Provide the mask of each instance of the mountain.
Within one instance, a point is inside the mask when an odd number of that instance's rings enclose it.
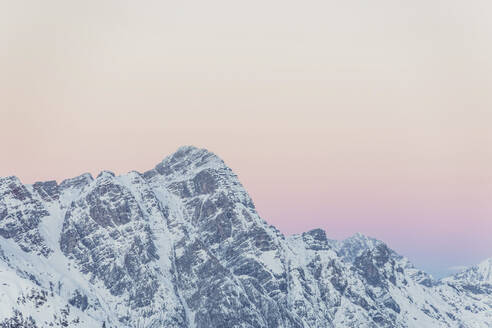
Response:
[[[491,259],[452,277],[437,281],[378,240],[358,234],[342,241],[328,239],[325,231],[318,229],[287,237],[260,218],[251,199],[235,175],[220,158],[206,150],[193,147],[183,147],[146,173],[133,172],[119,176],[105,170],[95,178],[87,174],[58,183],[53,181],[24,185],[15,177],[0,178],[0,327],[136,327],[140,328],[173,327],[244,327],[284,328],[319,327],[492,327]]]

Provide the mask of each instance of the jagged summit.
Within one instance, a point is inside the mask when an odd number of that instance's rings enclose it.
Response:
[[[478,271],[483,278],[483,280],[492,284],[492,257],[483,261],[477,265],[478,269],[477,271]]]
[[[354,261],[358,257],[362,255],[366,251],[375,249],[379,247],[386,247],[386,245],[381,241],[377,239],[364,235],[360,233],[357,233],[352,236],[338,242],[338,246],[340,255],[346,260],[350,262]],[[395,252],[391,251],[392,255]]]
[[[198,148],[193,146],[182,146],[174,153],[168,156],[152,170],[145,173],[144,175],[147,176],[157,173],[171,178],[174,176],[182,176],[187,177],[199,170],[203,170],[209,168],[215,169],[219,168],[228,169],[223,160],[213,153],[205,149]]]
[[[488,284],[492,287],[492,258],[489,258],[476,265],[468,268],[450,277],[445,278],[442,280],[449,282],[451,281],[472,284]]]
[[[103,170],[98,174],[96,179],[113,178],[116,176],[114,172],[107,170]]]
[[[21,181],[15,176],[7,176],[5,177],[0,177],[0,185],[6,184],[7,183],[11,183],[13,182],[16,183]]]
[[[23,327],[38,328],[42,327],[195,328],[223,327],[244,328],[305,328],[309,327],[372,328],[446,327],[457,328],[492,327],[490,276],[490,260],[449,281],[435,282],[377,239],[358,234],[341,241],[330,240],[324,230],[318,229],[287,237],[260,218],[248,194],[235,174],[213,152],[187,145],[166,158],[153,169],[142,174],[135,171],[117,176],[109,171],[103,171],[94,179],[89,173],[65,180],[58,185],[55,180],[25,186],[15,177],[0,178],[0,328]]]
[[[372,246],[376,244],[382,243],[384,243],[376,238],[363,234],[359,232],[356,232],[351,236],[343,240],[342,242],[349,243],[357,243],[363,245]]]
[[[309,249],[318,250],[324,250],[333,249],[336,245],[337,241],[329,239],[326,234],[325,230],[318,228],[316,228],[303,233],[299,235],[294,235],[289,238],[293,238],[291,239],[301,238],[305,244]]]
[[[93,176],[89,173],[85,173],[73,178],[69,178],[62,181],[59,186],[61,189],[78,188],[82,186],[86,185],[90,183],[94,180]]]
[[[208,168],[225,169],[231,171],[225,164],[223,160],[215,154],[206,149],[189,145],[179,147],[173,154],[167,156],[152,169],[144,173],[145,176],[152,176],[157,173],[168,176],[173,174],[186,176]],[[99,178],[109,176],[116,177],[114,172],[107,170],[102,170],[95,179],[91,173],[84,173],[78,176],[65,179],[59,184],[55,180],[45,181],[38,181],[33,184],[36,188],[46,188],[48,185],[50,189],[65,189],[87,185]],[[8,176],[6,177],[0,177],[0,185],[10,183],[23,184],[17,176]],[[123,176],[132,173],[142,174],[134,170],[128,173],[119,176]]]

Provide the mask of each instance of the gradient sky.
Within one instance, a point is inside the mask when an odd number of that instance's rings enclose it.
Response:
[[[216,152],[238,175],[253,198],[262,217],[288,235],[321,226],[331,238],[341,239],[358,231],[381,239],[421,267],[437,275],[452,271],[451,267],[473,264],[492,255],[492,7],[491,1],[424,0],[264,1],[68,1],[0,0],[0,176],[17,175],[26,183],[50,179],[60,180],[88,171],[95,174],[106,168],[121,174],[134,169],[145,171],[182,145],[193,144]]]

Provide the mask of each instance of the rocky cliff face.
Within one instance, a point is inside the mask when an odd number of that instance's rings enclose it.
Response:
[[[317,229],[298,235],[286,237],[259,217],[252,201],[234,173],[215,155],[203,149],[183,147],[146,173],[131,172],[121,176],[105,171],[95,178],[87,174],[58,183],[52,181],[26,186],[14,177],[0,178],[0,327],[45,327],[52,326],[89,327],[266,327],[492,327],[491,260],[453,277],[437,282],[379,241],[359,234],[343,241],[329,240],[323,230]]]

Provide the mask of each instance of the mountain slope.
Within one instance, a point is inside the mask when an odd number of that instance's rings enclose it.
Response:
[[[193,147],[183,147],[144,174],[133,172],[120,176],[104,171],[95,178],[88,174],[58,183],[53,181],[24,185],[15,177],[0,179],[0,283],[0,327],[44,327],[49,326],[94,327],[286,327],[492,327],[490,276],[490,261],[467,273],[437,282],[379,241],[359,234],[342,241],[329,240],[323,230],[317,229],[298,235],[286,237],[259,217],[252,201],[234,173],[213,153]]]

